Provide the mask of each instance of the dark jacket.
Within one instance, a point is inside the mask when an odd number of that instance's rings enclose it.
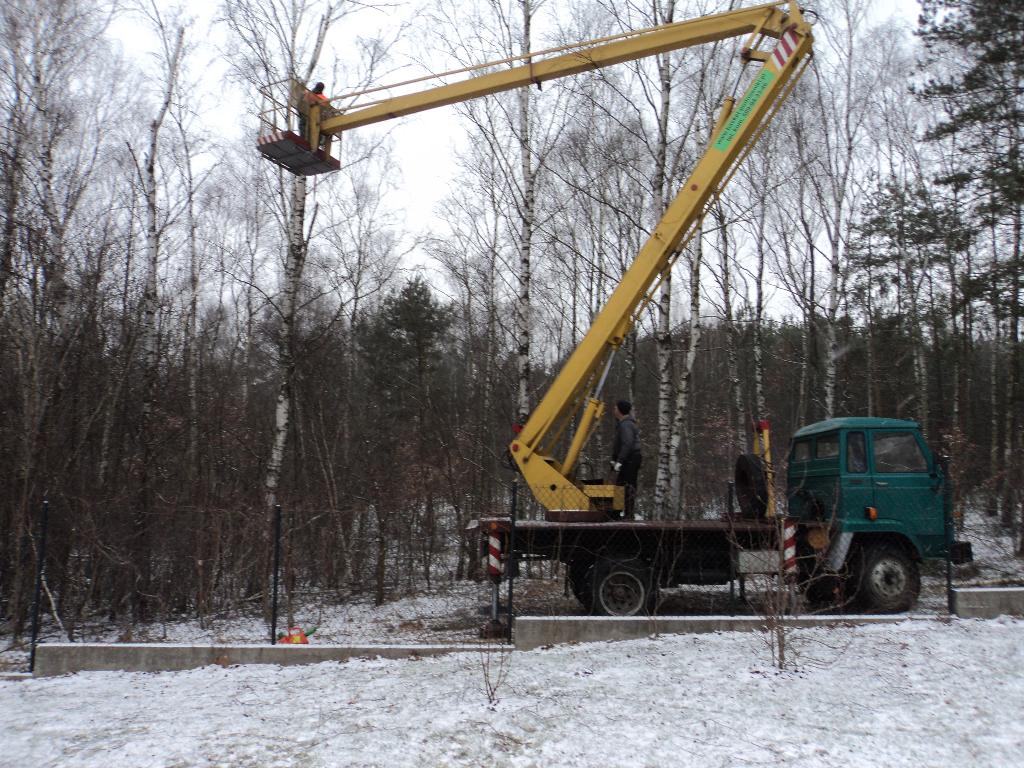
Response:
[[[619,462],[625,464],[632,454],[641,454],[640,430],[634,417],[631,412],[617,422],[612,449],[612,461]]]

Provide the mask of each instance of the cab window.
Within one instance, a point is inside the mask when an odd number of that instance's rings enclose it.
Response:
[[[836,458],[839,454],[839,436],[837,434],[819,437],[816,442],[816,458]]]
[[[864,432],[851,432],[847,436],[846,471],[850,473],[863,473],[867,471],[867,465]]]
[[[811,457],[811,444],[809,440],[802,440],[794,443],[793,446],[791,456],[791,461],[796,462],[807,462]]]
[[[882,473],[923,473],[928,471],[927,462],[913,433],[909,432],[874,433],[872,442],[873,446],[875,471]]]

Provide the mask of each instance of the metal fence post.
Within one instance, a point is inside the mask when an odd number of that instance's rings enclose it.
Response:
[[[29,668],[29,672],[33,674],[35,660],[40,618],[42,583],[44,573],[46,553],[48,522],[48,500],[44,500],[41,507],[37,548],[37,566],[32,615],[31,640]]]
[[[729,565],[730,609],[734,616],[736,612],[736,592],[735,588],[737,575],[736,570],[736,548],[735,544],[730,544]],[[727,482],[727,503],[726,518],[730,524],[730,530],[735,517],[735,482],[731,480]],[[734,538],[731,532],[730,537]]]
[[[274,552],[273,575],[272,610],[271,623],[270,644],[274,645],[277,641],[278,595],[281,547],[282,510],[280,504],[276,504],[274,514]]]
[[[946,551],[946,578],[947,600],[947,611],[950,616],[955,613],[953,585],[953,552],[954,530],[952,495],[952,479],[950,475],[948,456],[938,456],[938,462],[943,474],[942,501],[944,516],[944,527]]]
[[[510,644],[512,640],[514,615],[513,602],[513,595],[514,581],[518,569],[516,557],[516,524],[518,500],[518,483],[515,479],[512,484],[511,493],[510,525],[509,534],[508,569],[507,639]]]
[[[946,530],[946,578],[947,600],[947,613],[952,616],[955,612],[953,587],[952,582],[953,577],[952,556],[953,541],[951,516],[947,511],[945,524]]]

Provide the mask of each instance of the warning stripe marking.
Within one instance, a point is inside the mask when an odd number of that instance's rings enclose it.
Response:
[[[784,558],[785,562],[784,569],[786,573],[795,573],[797,569],[796,556],[796,525],[792,522],[786,521],[784,533]]]
[[[488,570],[491,576],[498,576],[501,572],[501,563],[500,559],[501,549],[501,543],[499,538],[495,536],[488,536]]]
[[[777,69],[781,70],[793,55],[799,43],[799,35],[792,29],[788,29],[781,37],[772,54],[773,61],[775,62]]]

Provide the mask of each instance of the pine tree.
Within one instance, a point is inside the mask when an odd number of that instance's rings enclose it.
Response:
[[[941,106],[946,116],[926,134],[928,139],[956,138],[960,153],[961,174],[972,182],[978,202],[974,209],[978,231],[985,231],[991,244],[991,262],[986,278],[990,291],[993,333],[993,354],[1004,358],[998,366],[993,356],[991,455],[996,486],[993,490],[1006,525],[1012,524],[1021,504],[1021,481],[1012,468],[1020,446],[1020,425],[1024,418],[1022,404],[1022,353],[1020,336],[1022,251],[1024,247],[1024,4],[1024,0],[924,0],[919,33],[934,61],[949,62],[943,73],[930,79],[918,95]],[[998,397],[996,371],[1001,369],[1004,379],[1002,399]]]

